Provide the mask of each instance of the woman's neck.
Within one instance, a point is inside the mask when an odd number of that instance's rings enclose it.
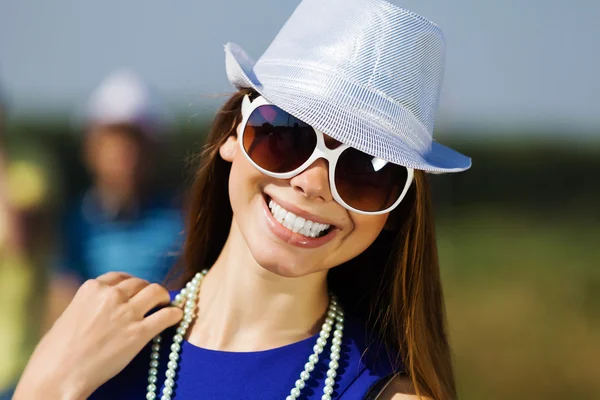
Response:
[[[252,256],[234,220],[231,227],[229,236],[219,257],[203,281],[200,291],[198,316],[189,330],[188,340],[195,345],[210,349],[230,351],[256,351],[279,347],[304,339],[318,332],[323,321],[329,300],[325,271],[298,278],[288,278],[277,275],[260,266]]]

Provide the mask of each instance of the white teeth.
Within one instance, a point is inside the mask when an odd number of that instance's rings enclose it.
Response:
[[[285,227],[304,236],[315,238],[319,236],[325,230],[329,229],[330,225],[328,224],[323,224],[319,223],[299,217],[288,211],[272,200],[269,200],[269,207],[275,219]]]
[[[294,222],[293,227],[293,232],[299,232],[300,229],[303,228],[306,220],[305,219],[301,217],[297,217]]]

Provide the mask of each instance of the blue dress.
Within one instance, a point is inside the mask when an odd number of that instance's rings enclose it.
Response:
[[[221,400],[225,399],[248,400],[285,400],[307,362],[319,334],[304,340],[275,349],[253,352],[229,352],[203,349],[184,341],[182,345],[173,400]],[[391,364],[392,357],[370,339],[361,324],[347,316],[344,331],[333,399],[350,400],[362,400],[370,389],[396,372],[402,372],[402,366],[395,368]],[[145,399],[151,349],[147,347],[118,375],[97,390],[90,399],[94,400],[101,399],[119,400],[130,399]],[[330,339],[299,398],[303,400],[321,400],[329,360]],[[162,334],[157,399],[160,399],[174,331],[173,327]]]

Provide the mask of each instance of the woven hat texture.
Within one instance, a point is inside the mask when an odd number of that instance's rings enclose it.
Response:
[[[299,5],[258,61],[254,62],[240,46],[232,43],[225,44],[227,76],[236,88],[253,88],[269,101],[291,114],[338,140],[369,154],[397,164],[434,173],[459,172],[471,167],[471,159],[433,140],[433,130],[443,76],[445,49],[444,35],[437,25],[416,14],[381,0],[303,0]]]

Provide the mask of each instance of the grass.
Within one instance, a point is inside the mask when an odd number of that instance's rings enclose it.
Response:
[[[600,230],[590,221],[579,219],[560,221],[507,213],[494,215],[489,210],[441,219],[438,228],[439,245],[451,339],[454,352],[460,396],[462,400],[529,399],[597,399],[600,392],[600,274]]]

